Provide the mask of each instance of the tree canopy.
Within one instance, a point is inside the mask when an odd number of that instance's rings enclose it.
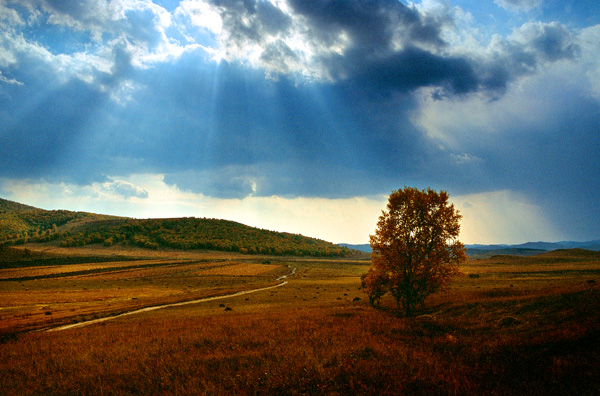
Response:
[[[445,191],[437,192],[429,188],[423,191],[413,188],[406,187],[391,193],[389,197],[387,207],[379,218],[375,234],[370,236],[370,243],[372,250],[371,267],[363,277],[363,286],[372,304],[378,305],[381,297],[388,292],[394,297],[398,306],[403,308],[407,316],[412,315],[417,305],[422,305],[427,296],[443,288],[458,271],[460,263],[466,260],[465,247],[458,239],[461,215],[448,200],[448,195]]]

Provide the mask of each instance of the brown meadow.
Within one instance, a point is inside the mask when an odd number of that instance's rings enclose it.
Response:
[[[154,258],[116,263],[85,263],[87,273],[72,275],[84,270],[73,266],[65,269],[24,268],[0,270],[0,332],[0,395],[230,395],[298,395],[302,394],[375,395],[421,394],[426,395],[597,395],[600,372],[600,254],[581,251],[565,251],[524,258],[504,256],[466,262],[446,292],[432,295],[415,318],[404,318],[395,311],[392,299],[382,299],[383,310],[372,309],[360,287],[360,276],[369,266],[368,260],[276,258],[236,255],[180,254],[171,260],[164,250]],[[278,284],[277,278],[290,272],[293,267],[296,271],[282,287],[236,297],[140,313],[76,329],[47,333],[38,330],[160,304],[223,294]],[[35,279],[7,280],[30,277]]]

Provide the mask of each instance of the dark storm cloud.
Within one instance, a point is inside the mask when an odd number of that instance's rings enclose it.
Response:
[[[364,64],[377,66],[388,62],[401,66],[398,73],[422,60],[429,63],[424,66],[431,66],[434,52],[447,46],[441,37],[441,27],[451,22],[449,15],[424,16],[415,7],[409,7],[398,1],[338,1],[322,2],[290,1],[294,17],[285,14],[268,2],[249,0],[212,0],[223,20],[224,43],[231,53],[250,44],[258,44],[263,48],[261,56],[262,66],[268,71],[288,73],[293,69],[290,65],[305,62],[303,74],[317,73],[335,82],[352,78],[365,73]],[[286,40],[297,34],[310,49],[309,59],[303,59],[286,44]],[[437,70],[444,65],[439,61],[432,78],[423,78],[428,83],[439,78],[439,74],[464,71],[452,69],[456,63],[450,60],[448,72]],[[423,51],[428,52],[431,57],[423,60]],[[398,65],[398,60],[406,61],[408,65]]]
[[[374,89],[383,92],[389,91],[410,92],[422,87],[435,86],[445,87],[448,92],[460,94],[477,90],[480,83],[469,61],[461,58],[443,57],[415,48],[410,48],[404,51],[399,52],[382,60],[362,65],[354,78],[349,80],[355,84],[361,85],[370,90]]]
[[[213,1],[218,5],[227,39],[226,46],[239,49],[249,44],[259,44],[263,47],[259,63],[269,75],[298,72],[297,64],[305,62],[302,74],[318,74],[334,83],[350,84],[358,88],[385,95],[395,91],[403,93],[412,92],[423,87],[435,87],[435,97],[484,91],[495,96],[503,93],[509,83],[524,75],[534,73],[542,63],[576,58],[578,46],[569,30],[558,23],[528,23],[517,29],[511,38],[496,40],[491,47],[491,55],[461,54],[451,55],[447,50],[449,45],[442,38],[443,27],[455,25],[448,9],[427,14],[394,0],[378,1],[334,1],[322,2],[290,1],[295,21],[302,24],[302,38],[313,51],[311,59],[305,59],[286,44],[285,40],[294,34],[300,34],[291,17],[276,9],[271,3],[251,0],[241,1]]]
[[[317,61],[324,65],[330,77],[338,81],[347,80],[363,81],[367,87],[370,82],[368,77],[380,72],[402,91],[420,87],[419,80],[426,85],[439,78],[439,74],[447,74],[438,68],[443,67],[439,62],[433,76],[429,77],[420,72],[420,76],[411,76],[412,67],[422,61],[427,63],[425,67],[432,66],[435,56],[430,51],[444,48],[446,44],[441,37],[441,27],[448,22],[445,16],[439,18],[425,17],[416,10],[397,1],[385,1],[342,1],[320,2],[292,1],[291,4],[297,14],[302,16],[307,23],[310,33],[308,40],[317,48],[334,45],[341,35],[347,39],[343,43],[346,47],[342,56],[335,52],[326,52],[317,56]],[[373,83],[385,82],[375,79]],[[383,89],[394,89],[394,85]],[[416,77],[414,82],[409,81],[412,77]]]
[[[223,19],[224,28],[232,33],[232,39],[242,42],[247,40],[256,42],[260,42],[265,35],[272,34],[276,34],[285,31],[289,26],[291,22],[289,17],[276,7],[269,2],[252,0],[213,0],[209,1],[218,8]]]
[[[405,42],[412,42],[442,46],[445,44],[440,37],[439,27],[437,21],[426,20],[414,8],[410,8],[398,1],[391,0],[375,1],[340,1],[314,2],[298,0],[294,0],[290,2],[296,12],[306,17],[315,35],[315,39],[327,42],[329,38],[336,35],[341,29],[348,33],[352,42],[352,48],[361,52],[375,54],[382,50],[386,52],[390,51],[393,41],[397,34],[402,35],[397,38]]]

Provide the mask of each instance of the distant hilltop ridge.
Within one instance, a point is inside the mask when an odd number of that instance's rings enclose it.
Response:
[[[591,241],[582,242],[572,241],[550,242],[537,241],[539,242],[529,242],[521,244],[492,244],[488,245],[482,244],[466,244],[468,256],[474,256],[502,254],[525,255],[530,255],[550,251],[562,249],[582,249],[594,251],[600,251],[600,240],[595,240]],[[338,245],[353,249],[371,253],[371,249],[369,244],[351,244],[341,243]]]
[[[137,219],[63,210],[45,210],[0,198],[0,247],[30,243],[47,243],[65,247],[73,247],[93,244],[103,246],[108,248],[121,245],[137,246],[148,249],[212,250],[253,254],[306,256],[322,256],[326,257],[355,255],[360,253],[326,241],[301,235],[260,229],[225,220],[204,218]]]

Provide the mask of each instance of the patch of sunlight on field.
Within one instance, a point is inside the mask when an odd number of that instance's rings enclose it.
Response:
[[[238,262],[234,263],[230,263],[215,267],[194,272],[198,275],[202,275],[206,276],[215,275],[240,276],[244,276],[261,275],[280,268],[280,265],[270,264],[261,264],[241,263]]]

